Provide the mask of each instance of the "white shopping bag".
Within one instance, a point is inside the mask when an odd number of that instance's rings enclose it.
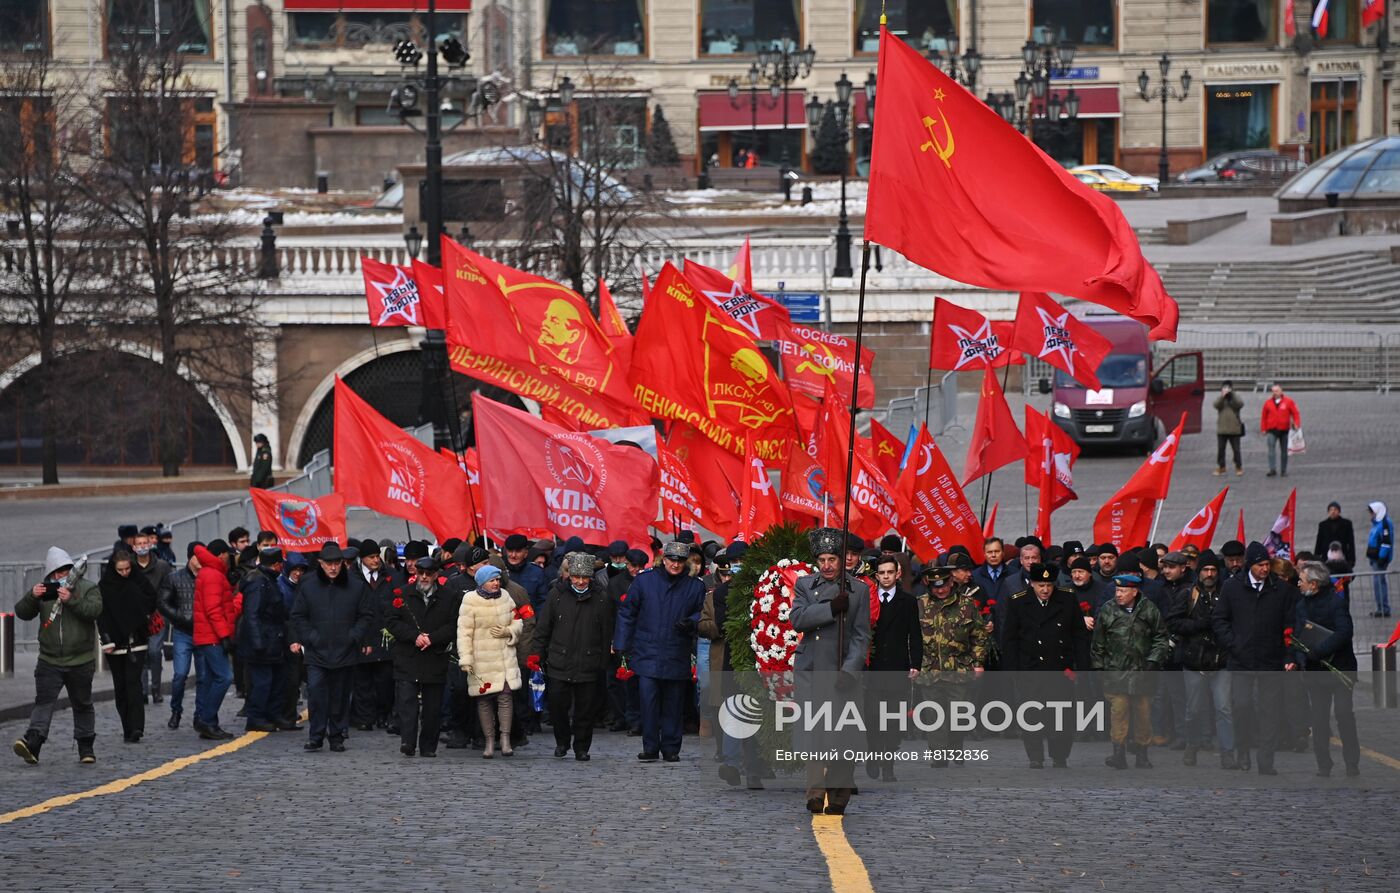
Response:
[[[1303,432],[1300,428],[1294,428],[1290,430],[1288,437],[1287,448],[1289,455],[1303,454],[1306,449]]]

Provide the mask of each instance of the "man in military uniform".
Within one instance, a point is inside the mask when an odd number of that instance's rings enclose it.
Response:
[[[254,443],[256,447],[250,478],[250,487],[264,489],[271,488],[275,482],[272,469],[273,458],[268,439],[265,434],[259,433],[254,435]]]
[[[1057,569],[1036,562],[1027,570],[1028,588],[1013,595],[1007,610],[1003,657],[1003,668],[1017,672],[1016,683],[1017,693],[1022,701],[1073,701],[1075,672],[1088,668],[1090,634],[1073,593],[1057,587]],[[1031,769],[1043,768],[1047,743],[1050,757],[1056,768],[1065,768],[1073,743],[1073,729],[1053,729],[1054,713],[1046,710],[1041,718],[1027,712],[1028,723],[1042,722],[1045,727],[1038,731],[1021,730],[1021,735]]]
[[[952,701],[967,701],[971,693],[971,682],[982,674],[987,657],[990,637],[976,602],[970,595],[958,593],[953,584],[951,568],[934,566],[924,571],[929,593],[920,603],[920,623],[923,642],[923,667],[917,679],[929,694],[929,698],[942,706],[944,719],[941,727],[930,734],[929,744],[932,748],[955,750],[961,749],[964,734],[953,730],[949,707]],[[947,759],[934,759],[931,766],[942,767],[947,765]]]
[[[851,574],[842,572],[845,550],[841,530],[820,527],[809,534],[810,547],[816,559],[818,572],[797,579],[790,616],[793,629],[803,635],[795,653],[794,668],[801,689],[804,674],[809,693],[816,673],[836,674],[838,694],[852,698],[865,667],[870,638],[870,593],[865,583]],[[842,816],[852,792],[854,767],[849,761],[808,761],[806,803],[810,812]],[[840,715],[840,704],[832,715]]]

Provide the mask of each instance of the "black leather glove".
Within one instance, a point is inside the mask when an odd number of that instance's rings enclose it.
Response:
[[[849,608],[849,594],[843,589],[834,597],[829,602],[831,610],[834,615],[844,614]]]
[[[687,618],[676,621],[674,625],[675,631],[683,635],[690,635],[694,634],[696,627],[695,622]]]

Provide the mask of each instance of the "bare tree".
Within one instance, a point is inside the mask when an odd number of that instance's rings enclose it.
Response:
[[[20,52],[0,55],[0,203],[14,212],[18,224],[0,270],[0,316],[40,358],[31,374],[37,377],[41,431],[42,483],[58,484],[58,436],[72,421],[64,364],[59,362],[64,332],[99,322],[105,314],[105,290],[94,287],[90,257],[106,236],[107,219],[93,197],[92,171],[84,164],[90,130],[84,83],[56,69],[46,43],[47,25],[41,18]]]
[[[226,216],[198,213],[198,202],[212,189],[219,148],[215,142],[212,95],[195,89],[184,69],[185,54],[204,32],[193,3],[158,4],[163,19],[149,20],[149,0],[117,0],[114,16],[125,24],[109,32],[107,84],[95,113],[104,122],[105,144],[93,160],[100,185],[88,194],[112,220],[117,234],[129,245],[129,262],[114,260],[106,270],[113,291],[128,296],[130,311],[124,325],[132,336],[158,350],[160,398],[155,407],[159,459],[164,476],[177,476],[187,449],[187,422],[197,391],[182,384],[186,379],[198,381],[229,398],[225,402],[234,412],[248,400],[265,402],[276,398],[252,371],[258,332],[255,323],[256,273],[251,264],[237,263],[237,243],[248,239]]]

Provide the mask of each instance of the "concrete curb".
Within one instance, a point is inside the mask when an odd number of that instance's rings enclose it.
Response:
[[[127,481],[85,484],[80,483],[49,486],[0,487],[0,501],[17,501],[47,499],[158,494],[162,493],[219,492],[248,488],[248,479],[246,475],[212,477],[135,479]]]

